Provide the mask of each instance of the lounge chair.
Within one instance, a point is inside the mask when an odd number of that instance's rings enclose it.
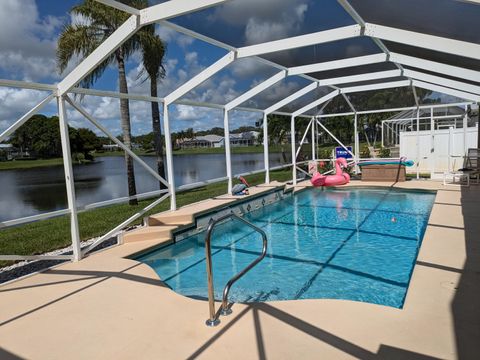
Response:
[[[474,148],[469,148],[467,154],[464,159],[463,167],[457,170],[458,171],[453,170],[453,171],[444,172],[443,180],[443,184],[447,186],[446,179],[447,175],[451,175],[453,179],[453,184],[455,184],[455,178],[458,177],[460,181],[465,180],[468,186],[470,185],[470,181],[471,177],[476,177],[476,184],[480,184],[480,149]],[[455,161],[453,167],[455,169]]]

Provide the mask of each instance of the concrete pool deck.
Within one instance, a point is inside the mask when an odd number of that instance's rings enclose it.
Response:
[[[125,257],[156,245],[158,240],[135,241],[96,253],[77,263],[69,263],[0,287],[0,359],[191,359],[195,358],[262,359],[339,359],[350,358],[373,359],[478,359],[480,349],[480,186],[462,187],[447,186],[431,181],[408,181],[394,187],[438,190],[403,309],[343,300],[303,300],[233,305],[233,315],[221,318],[221,324],[214,329],[204,326],[208,313],[207,302],[182,297],[165,287],[151,267]],[[390,183],[368,183],[352,182],[352,186],[390,186]],[[212,205],[219,201],[237,201],[230,196],[211,199]],[[271,186],[262,186],[252,191],[268,191]],[[178,210],[186,213],[193,211],[191,207]],[[208,202],[199,205],[204,211]]]

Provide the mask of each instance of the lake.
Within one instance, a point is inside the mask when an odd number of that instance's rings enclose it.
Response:
[[[0,221],[4,221],[66,208],[67,204],[63,166],[0,171],[1,196],[0,201]],[[124,158],[120,156],[98,157],[93,163],[84,165],[74,165],[75,187],[78,207],[101,201],[127,196],[127,184]],[[174,166],[176,186],[193,183],[226,176],[225,159],[225,154],[198,154],[194,155],[174,155]],[[264,168],[262,152],[249,154],[232,154],[232,163],[233,175]],[[158,181],[141,166],[135,162],[135,173],[137,193],[141,193],[158,190]],[[282,154],[270,154],[270,167],[274,167],[282,164]],[[156,165],[155,157],[141,157],[147,163],[155,169]]]

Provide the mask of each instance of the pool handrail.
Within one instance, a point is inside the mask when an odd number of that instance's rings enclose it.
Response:
[[[210,316],[206,323],[207,326],[216,326],[220,323],[219,316],[222,315],[227,315],[232,312],[228,305],[228,296],[231,286],[244,275],[261,261],[266,256],[268,242],[266,233],[260,228],[233,212],[211,221],[207,229],[205,238],[206,260],[207,272],[208,290],[209,312]],[[261,234],[263,242],[262,251],[261,255],[258,257],[242,270],[231,278],[227,283],[223,291],[222,304],[218,312],[215,312],[215,304],[213,278],[212,260],[211,253],[211,237],[213,230],[217,224],[229,218],[237,219]]]

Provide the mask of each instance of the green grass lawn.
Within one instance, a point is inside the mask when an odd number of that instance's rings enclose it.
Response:
[[[0,170],[27,169],[41,167],[58,166],[63,165],[63,158],[53,158],[51,159],[47,159],[27,160],[5,161],[0,162]]]
[[[68,215],[56,218],[49,219],[15,227],[0,230],[0,254],[19,255],[28,255],[39,254],[71,245]],[[154,200],[140,201],[136,207],[125,204],[116,205],[87,211],[78,214],[81,239],[85,240],[104,234],[129,217],[145,207]],[[221,182],[177,194],[177,206],[179,207],[226,193],[227,183]],[[287,170],[271,171],[271,180],[286,181],[291,179],[291,172]],[[245,177],[251,185],[256,185],[264,182],[264,172]],[[167,210],[170,202],[166,200],[147,214],[151,214]],[[12,261],[0,261],[0,267],[10,265]],[[139,224],[142,219],[138,219],[134,224]]]

